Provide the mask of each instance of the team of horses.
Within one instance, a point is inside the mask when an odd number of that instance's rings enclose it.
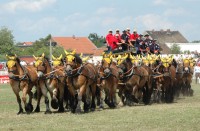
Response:
[[[124,106],[126,105],[131,106],[135,104],[142,103],[146,105],[156,102],[157,103],[162,102],[171,103],[174,101],[174,97],[179,97],[180,94],[187,96],[192,96],[193,92],[191,85],[195,63],[192,58],[184,58],[176,60],[171,56],[163,57],[159,55],[149,55],[145,56],[135,55],[128,53],[121,54],[103,53],[101,62],[95,65],[86,61],[90,58],[82,55],[78,55],[75,50],[70,52],[66,51],[64,57],[61,55],[57,57],[52,56],[52,62],[43,54],[37,57],[33,55],[35,61],[33,65],[20,65],[20,59],[15,55],[6,55],[7,59],[7,66],[10,80],[10,84],[16,96],[19,107],[19,111],[17,114],[23,113],[23,108],[21,103],[21,99],[24,104],[24,108],[27,113],[36,112],[40,112],[40,105],[41,97],[44,96],[46,108],[45,114],[51,113],[51,107],[59,112],[63,112],[67,109],[74,113],[86,112],[93,111],[96,109],[96,105],[101,109],[105,108],[104,103],[110,108],[115,108],[118,106]],[[33,111],[32,98],[37,98],[37,104],[35,109]],[[20,97],[19,92],[22,91],[22,99]],[[33,87],[35,87],[35,93],[32,92]],[[48,96],[50,96],[51,101],[49,102]],[[27,103],[27,94],[29,98]]]

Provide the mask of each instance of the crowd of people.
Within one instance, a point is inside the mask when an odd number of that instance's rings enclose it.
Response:
[[[133,48],[135,48],[137,54],[145,55],[148,54],[160,54],[160,48],[158,44],[155,42],[158,40],[154,39],[150,39],[149,34],[145,34],[144,37],[142,34],[138,34],[137,31],[138,30],[133,30],[133,33],[131,33],[129,28],[125,29],[127,30],[122,31],[122,34],[121,34],[119,29],[117,29],[115,34],[114,35],[112,30],[109,30],[107,36],[106,35],[106,40],[108,51],[109,52],[121,52],[130,50]]]

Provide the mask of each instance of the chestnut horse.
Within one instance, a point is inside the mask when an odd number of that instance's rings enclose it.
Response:
[[[16,114],[19,114],[23,112],[23,109],[21,103],[21,99],[19,93],[21,90],[22,92],[22,99],[24,103],[25,109],[26,112],[29,113],[33,111],[32,101],[33,95],[32,91],[31,93],[32,87],[37,85],[37,75],[33,66],[22,66],[20,63],[20,59],[15,55],[9,55],[11,56],[6,55],[6,56],[8,60],[6,65],[7,65],[9,75],[10,83],[11,86],[17,98],[17,100],[19,107],[19,112]],[[26,97],[27,93],[29,96],[29,101],[27,104],[26,100]]]
[[[140,98],[142,98],[144,103],[145,104],[149,104],[151,95],[150,91],[151,89],[151,85],[149,85],[150,83],[148,82],[150,77],[148,72],[145,68],[141,66],[141,61],[139,57],[132,56],[130,53],[128,57],[122,57],[122,59],[120,60],[118,60],[118,67],[123,71],[122,78],[121,78],[123,83],[125,87],[123,91],[125,95],[126,101],[128,105],[132,103],[129,103],[130,100],[134,102],[138,103]],[[120,101],[124,104],[123,100]]]
[[[188,95],[192,96],[193,94],[193,90],[191,88],[192,79],[194,71],[194,63],[193,59],[192,59],[187,58],[183,59],[183,73],[184,71],[183,76],[183,95],[190,96]]]
[[[39,87],[38,85],[36,92],[37,92],[37,105],[35,111],[36,112],[40,112],[40,104],[41,96],[43,95],[45,97],[45,101],[46,109],[45,114],[51,113],[51,111],[49,107],[49,101],[47,93],[48,93],[49,91],[51,98],[53,94],[53,90],[49,87],[51,75],[52,68],[48,58],[46,56],[45,58],[44,52],[41,56],[37,57],[36,58],[33,54],[33,56],[35,60],[34,66],[36,67],[36,70],[38,78],[38,83]]]
[[[72,96],[74,101],[75,101],[73,106],[71,107],[72,112],[75,112],[80,113],[81,111],[81,102],[83,99],[84,105],[84,111],[87,112],[88,112],[90,108],[92,112],[96,107],[95,100],[96,92],[97,78],[98,76],[97,71],[94,65],[89,63],[84,63],[83,65],[81,58],[76,54],[75,49],[73,52],[69,52],[65,51],[66,56],[65,59],[65,65],[66,65],[65,69],[65,73],[67,77],[67,83],[69,91],[70,92]],[[76,102],[77,98],[76,97],[77,95],[78,99],[77,104]],[[92,103],[91,100],[91,94],[92,96]]]
[[[60,57],[57,58],[52,55],[53,70],[51,74],[50,82],[49,86],[53,91],[53,95],[51,103],[51,107],[55,109],[58,109],[58,112],[64,112],[63,102],[64,98],[64,94],[66,96],[65,98],[69,95],[67,91],[66,77],[64,71],[64,62],[62,58],[62,54],[61,53]],[[67,102],[69,101],[65,101]],[[65,103],[67,104],[69,103]],[[59,106],[59,110],[58,108]]]
[[[103,57],[100,66],[98,68],[99,79],[100,79],[99,83],[101,91],[105,90],[105,100],[104,100],[107,105],[111,108],[115,108],[117,104],[116,97],[116,90],[118,86],[119,78],[119,74],[118,69],[116,65],[112,60],[112,55],[110,54],[105,54],[104,52]],[[102,100],[100,103],[103,104]],[[101,100],[103,99],[101,95]],[[101,104],[100,106],[102,106]]]
[[[172,64],[173,59],[171,58],[167,58],[168,57],[164,58],[161,58],[161,61],[162,63],[160,67],[159,65],[158,72],[162,74],[162,78],[160,82],[162,84],[161,89],[162,87],[162,97],[161,99],[167,103],[172,103],[174,99],[174,84],[176,76],[176,70],[174,66]]]

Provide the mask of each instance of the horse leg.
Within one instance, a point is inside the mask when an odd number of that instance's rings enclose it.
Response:
[[[86,88],[86,86],[84,85],[82,85],[79,90],[78,95],[78,103],[76,109],[76,113],[81,113],[81,104],[83,93],[85,92]]]
[[[50,114],[51,112],[50,108],[49,107],[49,100],[47,94],[48,90],[47,92],[47,88],[45,84],[42,86],[41,85],[41,90],[44,97],[45,97],[45,101],[46,109],[45,114]]]
[[[37,105],[34,111],[35,112],[40,112],[40,102],[42,95],[40,87],[37,86],[36,88],[37,98]]]
[[[26,102],[26,97],[28,90],[28,86],[25,86],[22,91],[23,92],[22,97],[23,103],[24,101],[25,111],[28,113],[30,113],[31,109],[30,111],[30,107]]]
[[[31,90],[28,92],[29,97],[28,108],[29,106],[29,111],[32,112],[33,111],[33,107],[32,102],[33,94]],[[29,89],[30,89],[30,88],[29,87]]]
[[[59,89],[59,107],[58,112],[64,112],[63,100],[64,94],[64,85],[62,84],[60,84]]]
[[[58,89],[56,88],[54,89],[53,90],[53,94],[51,102],[51,107],[55,109],[58,109],[59,104],[59,100],[57,98],[58,93]]]
[[[19,112],[16,114],[18,115],[22,113],[23,113],[23,109],[21,104],[21,100],[19,95],[19,91],[18,93],[15,93],[19,107]]]
[[[86,88],[86,92],[84,96],[85,96],[84,105],[84,112],[88,112],[91,106],[91,97],[90,88],[92,87],[88,86],[90,87]]]
[[[94,111],[96,108],[95,100],[96,96],[97,88],[96,87],[96,83],[95,83],[91,85],[92,95],[92,100],[91,107],[91,111]]]
[[[123,97],[123,90],[124,89],[120,88],[118,94],[119,98],[120,96],[120,101],[118,105],[119,106],[121,107],[124,106]]]

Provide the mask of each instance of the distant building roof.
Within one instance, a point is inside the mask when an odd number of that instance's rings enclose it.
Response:
[[[169,29],[165,30],[164,32],[164,30],[156,31],[157,30],[145,31],[144,35],[145,34],[149,34],[149,36],[153,39],[157,39],[157,41],[160,45],[163,50],[163,53],[170,53],[170,51],[169,47],[164,44],[167,43],[188,43],[188,40],[178,31],[172,31]]]
[[[52,41],[56,42],[57,44],[58,45],[62,47],[66,50],[72,50],[76,49],[77,54],[78,53],[89,54],[94,54],[97,49],[97,47],[86,37],[78,37],[72,36],[74,37],[52,37]]]
[[[35,58],[34,60],[33,56],[21,56],[19,57],[21,61],[25,61],[28,65],[29,64],[35,61]]]
[[[29,46],[34,44],[32,43],[34,42],[24,42],[23,45],[29,45]]]

